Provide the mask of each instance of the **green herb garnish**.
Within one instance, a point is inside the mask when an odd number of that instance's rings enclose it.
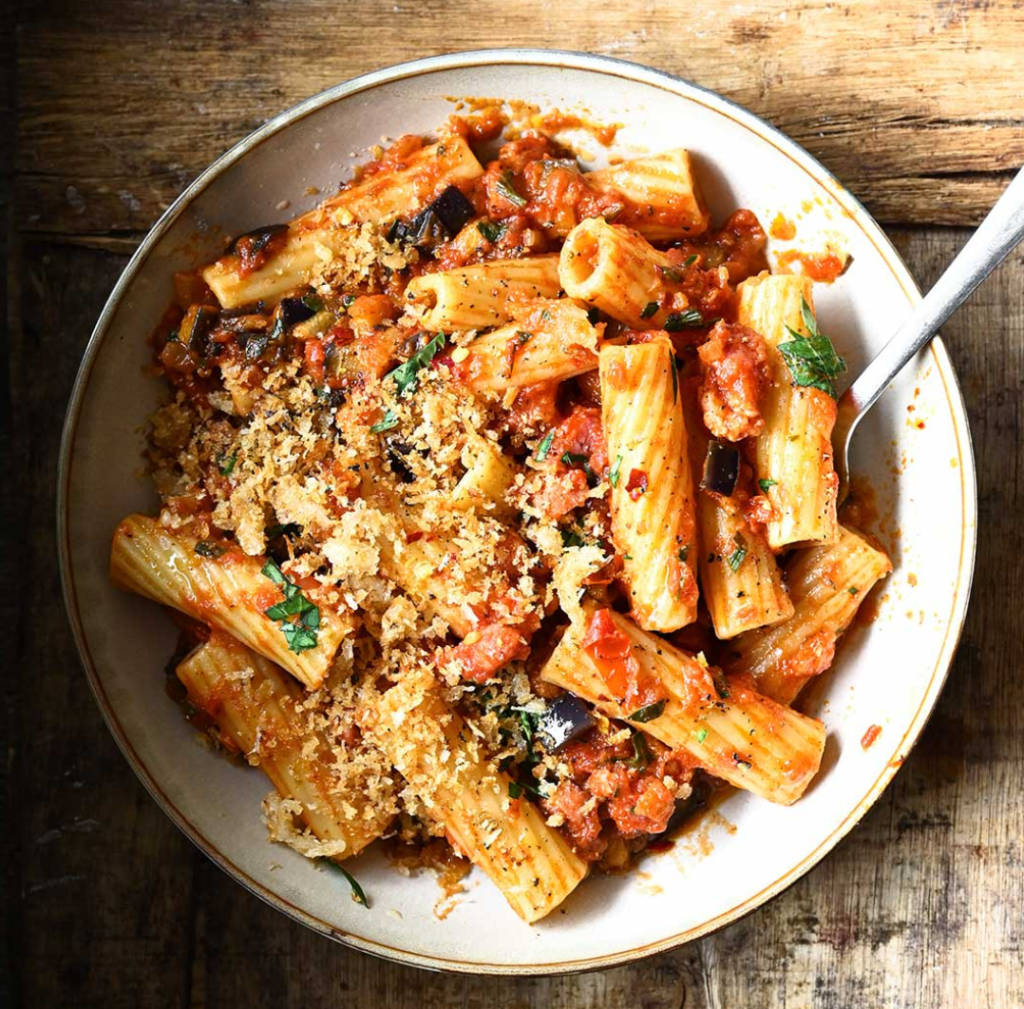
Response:
[[[658,269],[663,279],[671,283],[681,283],[683,278],[679,270],[672,267],[662,267]]]
[[[414,354],[405,362],[391,372],[385,378],[393,378],[400,393],[404,394],[415,391],[420,371],[429,364],[446,343],[446,335],[442,331]]]
[[[515,188],[513,171],[506,169],[499,178],[496,184],[496,188],[499,194],[503,196],[506,200],[518,208],[524,208],[527,204],[527,199],[520,195]]]
[[[486,220],[482,220],[477,223],[477,229],[484,239],[493,244],[498,242],[504,235],[507,229],[507,225],[503,222],[497,223]]]
[[[851,586],[847,589],[848,593],[854,596],[858,594],[860,590],[858,587]]]
[[[302,594],[298,586],[287,577],[273,559],[269,559],[260,572],[282,589],[285,599],[264,611],[265,615],[270,619],[281,622],[281,630],[291,651],[297,653],[317,647],[317,633],[320,627],[320,610]]]
[[[324,307],[323,300],[316,294],[311,292],[301,297],[301,303],[309,310],[315,313],[322,311]]]
[[[584,546],[586,541],[578,532],[572,531],[562,530],[561,533],[563,548],[576,547],[580,547]]]
[[[649,318],[657,313],[660,307],[657,302],[652,301],[646,304],[643,310],[641,311],[640,316],[643,320]]]
[[[685,269],[693,265],[698,259],[698,255],[695,253],[689,256],[682,265]]]
[[[747,548],[738,533],[733,539],[737,546],[736,550],[728,557],[727,561],[728,565],[733,572],[737,572],[748,552]]]
[[[519,799],[523,793],[523,787],[518,782],[510,780],[508,786],[508,794],[511,799]]]
[[[645,770],[652,760],[653,756],[642,732],[637,731],[633,733],[631,739],[634,751],[634,756],[624,761],[627,765],[641,771]]]
[[[538,447],[535,457],[536,461],[541,462],[545,461],[549,452],[554,436],[554,430],[551,430],[544,438]]]
[[[609,481],[612,488],[617,487],[620,478],[621,466],[623,458],[622,454],[618,454],[609,474]]]
[[[793,339],[777,347],[790,371],[795,386],[818,389],[837,399],[837,391],[833,380],[846,369],[846,363],[836,352],[829,338],[820,332],[814,315],[805,298],[801,299],[801,313],[803,322],[809,336],[804,336],[790,327],[786,327]]]
[[[667,702],[663,699],[641,708],[631,714],[626,716],[626,720],[641,723],[647,723],[661,716],[665,708]]]
[[[198,555],[207,558],[215,559],[227,552],[225,548],[210,540],[206,540],[195,543],[194,552]]]
[[[370,431],[374,433],[380,433],[391,429],[397,426],[399,422],[398,418],[393,411],[389,408],[386,412],[382,420],[371,426]]]
[[[356,296],[349,294],[343,296],[342,300],[342,304],[345,309],[347,309],[353,305],[356,298]]]
[[[670,358],[670,365],[672,381],[673,403],[676,403],[678,399],[678,376],[675,358],[674,356]]]
[[[696,742],[702,745],[707,737],[708,733],[707,729],[702,727],[696,734]]]
[[[282,535],[287,537],[294,536],[300,536],[303,530],[302,526],[297,523],[287,523],[285,524],[277,524],[266,529],[265,533],[266,537],[271,539]]]
[[[690,328],[696,328],[705,325],[705,321],[701,312],[695,309],[687,309],[680,312],[669,313],[662,328],[668,332],[676,332]]]
[[[225,477],[231,474],[237,462],[238,454],[237,450],[229,457],[227,457],[226,451],[221,453],[216,460],[220,474]]]
[[[342,874],[350,884],[352,900],[356,903],[368,908],[369,906],[367,898],[361,886],[351,873],[341,865],[329,859],[325,859],[328,865]]]
[[[768,490],[772,487],[777,485],[777,481],[770,479],[760,479],[758,482],[759,487],[763,493],[767,494]]]

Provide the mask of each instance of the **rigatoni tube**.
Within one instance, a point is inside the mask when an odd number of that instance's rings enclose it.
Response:
[[[216,723],[221,740],[265,773],[280,796],[301,804],[300,818],[324,846],[324,854],[336,860],[352,857],[384,833],[394,816],[396,792],[388,761],[359,741],[342,746],[333,741],[322,728],[310,728],[309,721],[318,717],[302,707],[305,692],[283,671],[224,632],[213,631],[208,641],[195,648],[176,668],[177,677],[186,688],[189,702]]]
[[[688,151],[680,148],[654,155],[625,161],[605,169],[589,173],[584,177],[593,188],[621,195],[625,207],[616,219],[638,231],[650,240],[671,240],[698,235],[710,226],[710,214],[693,172],[692,160]]]
[[[569,296],[596,307],[613,318],[639,329],[655,329],[664,326],[667,314],[660,304],[665,291],[663,273],[672,263],[667,255],[655,249],[636,231],[606,222],[601,218],[591,218],[577,225],[567,236],[559,257],[559,275],[562,286]]]
[[[836,417],[836,401],[827,392],[815,387],[797,385],[779,347],[793,340],[793,333],[809,336],[802,314],[803,301],[813,310],[812,282],[805,276],[763,274],[740,284],[739,322],[763,335],[767,349],[772,380],[762,403],[763,431],[756,439],[756,477],[764,485],[775,514],[767,524],[768,542],[775,551],[790,545],[834,541],[839,531],[836,514],[838,479],[834,470],[831,436]]]
[[[529,924],[542,918],[559,906],[586,875],[588,868],[559,833],[548,825],[533,803],[509,795],[511,779],[486,757],[478,739],[459,715],[446,706],[428,672],[418,676],[408,676],[385,693],[367,730],[406,780],[411,791],[422,801],[430,815],[442,825],[453,844],[495,883],[517,914]]]
[[[664,334],[650,342],[633,346],[605,345],[600,352],[600,378],[603,423],[610,464],[610,506],[614,542],[623,562],[623,574],[637,623],[648,630],[673,631],[695,620],[698,594],[696,571],[697,555],[695,502],[684,420],[672,347]]]
[[[889,558],[863,535],[851,528],[840,526],[835,543],[799,550],[785,570],[794,613],[787,621],[743,634],[730,643],[725,653],[727,670],[752,675],[760,692],[783,703],[792,703],[809,679],[832,666],[838,637],[847,629],[865,598],[875,584],[893,569]]]
[[[479,264],[442,272],[423,274],[413,279],[406,288],[405,296],[407,309],[422,326],[432,330],[469,330],[497,326],[507,322],[510,317],[508,302],[511,295],[522,298],[554,298],[559,294],[558,257],[553,254],[512,260],[492,260]]]
[[[120,523],[113,537],[110,566],[111,579],[116,585],[178,610],[210,626],[224,630],[255,651],[278,664],[310,688],[320,687],[341,641],[355,629],[351,615],[326,605],[318,605],[318,628],[301,637],[316,644],[293,652],[283,623],[265,613],[286,599],[279,585],[263,572],[266,558],[249,557],[235,547],[216,556],[197,554],[197,541],[186,534],[165,528],[158,519],[132,514]]]
[[[797,801],[819,769],[826,734],[822,723],[789,709],[750,689],[741,679],[730,679],[721,692],[705,662],[675,648],[657,636],[644,632],[628,619],[610,610],[604,611],[627,641],[629,657],[635,664],[635,676],[648,678],[663,691],[663,701],[632,713],[611,695],[607,675],[584,647],[585,631],[572,625],[540,673],[542,679],[563,688],[592,703],[608,716],[623,719],[675,749],[684,749],[703,769],[735,786],[782,805]],[[589,621],[597,610],[590,602],[584,607]]]
[[[755,628],[777,623],[793,615],[793,606],[776,559],[762,531],[751,527],[737,498],[719,494],[702,486],[696,490],[699,546],[697,557],[700,585],[717,637],[724,640]],[[684,383],[682,391],[684,402],[691,462],[696,481],[704,466],[709,440],[703,424],[695,390],[691,383]],[[723,446],[723,451],[739,452],[734,446]]]

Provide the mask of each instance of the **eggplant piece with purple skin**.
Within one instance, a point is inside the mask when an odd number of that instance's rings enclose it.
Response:
[[[263,251],[273,240],[277,236],[288,230],[288,224],[273,224],[259,227],[236,237],[230,242],[225,251],[225,255],[239,254],[246,245],[250,254],[255,255]]]
[[[727,497],[733,494],[739,476],[740,458],[739,449],[734,445],[713,439],[708,445],[701,485],[702,489]]]
[[[420,248],[429,249],[455,236],[475,214],[474,206],[455,185],[448,187],[431,203],[408,222],[396,221],[388,232],[388,241],[399,242]]]
[[[555,752],[572,740],[577,738],[595,725],[595,721],[589,709],[582,700],[572,693],[564,693],[553,701],[538,721],[536,733],[543,741],[548,751]]]
[[[303,298],[297,297],[284,297],[279,303],[279,314],[285,328],[289,329],[293,326],[310,318],[315,314],[314,310],[308,306]]]

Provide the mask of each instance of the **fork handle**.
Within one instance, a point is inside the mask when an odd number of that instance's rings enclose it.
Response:
[[[949,317],[1024,237],[1024,168],[1022,168],[964,247],[931,289],[896,331],[889,341],[858,377],[843,396],[848,410],[852,407],[858,420],[875,402],[908,361],[930,340]]]

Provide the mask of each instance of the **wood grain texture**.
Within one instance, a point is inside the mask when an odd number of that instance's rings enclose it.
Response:
[[[1005,1009],[1024,1004],[1024,679],[1021,675],[1021,609],[1024,599],[1024,254],[1017,252],[945,328],[971,416],[980,480],[979,552],[974,596],[959,654],[935,716],[894,782],[858,828],[819,867],[772,903],[710,939],[630,967],[567,978],[525,980],[448,977],[383,963],[324,940],[259,902],[195,852],[140,787],[102,723],[78,664],[60,601],[52,518],[60,417],[89,331],[139,232],[207,161],[274,112],[338,80],[391,61],[450,49],[547,40],[661,66],[715,87],[764,114],[810,147],[885,219],[917,224],[977,220],[1024,154],[1020,99],[1024,89],[1024,9],[1009,2],[780,3],[664,6],[641,0],[613,5],[480,1],[469,18],[447,0],[331,3],[320,0],[186,0],[157,4],[134,0],[63,1],[24,8],[17,36],[19,147],[0,146],[0,213],[13,183],[18,234],[6,249],[9,319],[0,412],[4,474],[3,616],[16,633],[2,689],[0,820],[3,824],[1,1004],[54,1007],[213,1007],[456,1009],[847,1009],[853,1007]],[[921,283],[931,283],[967,237],[965,230],[915,228],[891,232]],[[0,126],[11,126],[14,31],[2,26],[0,41]]]
[[[62,0],[26,6],[17,46],[21,93],[18,167],[19,226],[29,231],[106,238],[143,232],[180,190],[211,160],[268,118],[325,87],[391,63],[460,49],[547,44],[624,58],[679,74],[732,98],[773,122],[813,152],[884,222],[962,224],[978,221],[1024,156],[1021,96],[1024,92],[1024,8],[1015,0],[906,0],[882,5],[873,0],[751,0],[730,4],[657,4],[650,2],[553,4],[542,0],[475,0],[471,18],[446,0],[347,0],[183,0],[158,4],[145,0]]]

